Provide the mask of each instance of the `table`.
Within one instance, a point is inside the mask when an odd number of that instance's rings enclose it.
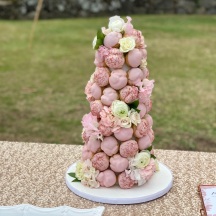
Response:
[[[79,197],[71,192],[66,186],[64,177],[67,169],[72,163],[78,161],[81,155],[81,150],[82,146],[78,145],[50,144],[7,142],[0,141],[0,205],[14,205],[27,203],[41,207],[53,207],[65,205],[77,208],[91,208],[103,205],[105,208],[104,216],[124,215],[127,216],[139,215],[154,216],[195,216],[199,215],[199,210],[201,206],[201,202],[197,192],[197,188],[198,184],[216,184],[216,153],[194,152],[170,150],[155,150],[157,156],[160,161],[168,166],[172,170],[174,179],[173,187],[168,194],[156,200],[147,203],[132,205],[111,205],[93,202]]]

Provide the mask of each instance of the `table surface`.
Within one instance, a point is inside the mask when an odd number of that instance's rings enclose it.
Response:
[[[197,190],[198,184],[216,184],[216,153],[194,152],[170,150],[155,150],[157,156],[160,162],[164,163],[172,170],[174,179],[173,187],[166,195],[162,197],[147,203],[131,205],[112,205],[93,202],[80,197],[74,194],[67,187],[65,183],[65,174],[68,167],[73,163],[80,159],[82,146],[78,145],[70,145],[29,143],[7,142],[0,141],[0,205],[14,205],[27,203],[41,207],[53,207],[65,205],[77,208],[91,208],[103,205],[105,208],[104,216],[121,215],[125,215],[170,216],[176,215],[181,216],[195,216],[199,215],[199,210],[201,206],[201,202]]]

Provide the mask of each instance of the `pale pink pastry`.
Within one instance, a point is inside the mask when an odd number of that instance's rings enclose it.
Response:
[[[132,67],[129,66],[125,63],[122,68],[122,70],[126,71],[126,72]]]
[[[144,47],[143,49],[140,49],[141,54],[142,52],[142,57],[146,59],[147,57],[147,51]]]
[[[99,51],[96,51],[95,56],[94,64],[98,67],[103,67],[107,64],[105,64],[105,60],[103,56],[101,55],[100,55]]]
[[[94,82],[97,83],[98,86],[102,87],[106,86],[109,82],[109,78],[110,72],[108,68],[106,67],[96,67],[96,69],[94,73]]]
[[[128,73],[129,84],[131,85],[135,85],[140,84],[142,80],[144,77],[144,75],[141,69],[139,68],[133,68],[129,70]]]
[[[108,169],[104,171],[99,173],[99,174],[96,179],[97,179],[97,180],[100,184],[100,186],[105,187],[111,187],[116,183],[117,179],[115,174],[112,170]]]
[[[93,82],[92,81],[88,81],[85,88],[86,99],[90,102],[95,100],[91,93],[91,88],[93,84]]]
[[[137,108],[139,111],[140,109],[139,115],[140,113],[140,118],[143,118],[147,112],[145,105],[141,103],[140,102]]]
[[[128,85],[126,86],[122,89],[120,91],[120,99],[126,103],[130,103],[134,101],[138,98],[138,88],[135,86],[130,86]]]
[[[135,137],[140,138],[146,135],[149,128],[149,124],[148,123],[145,119],[141,119],[141,124],[140,122],[137,126],[133,127],[135,128],[135,132],[134,133]]]
[[[138,145],[140,150],[142,150],[146,149],[151,146],[152,143],[154,139],[154,133],[152,129],[151,129],[146,133],[148,134],[142,137],[143,138],[138,139]]]
[[[113,47],[117,47],[115,46],[118,45],[119,40],[122,38],[122,34],[118,32],[111,32],[105,36],[104,41],[104,45],[109,48]]]
[[[98,117],[99,119],[100,115],[101,110],[102,112],[103,106],[103,105],[100,100],[96,100],[91,102],[90,101],[90,106],[91,112],[93,115]]]
[[[106,87],[103,91],[103,95],[101,97],[101,101],[104,105],[109,106],[111,105],[113,101],[118,99],[118,94],[113,88],[109,87],[107,89]]]
[[[145,118],[149,125],[149,127],[152,127],[153,125],[153,121],[152,117],[148,114],[147,115],[146,113]]]
[[[102,94],[102,89],[95,83],[93,83],[90,89],[91,94],[94,99],[96,100],[100,99],[100,98]]]
[[[82,151],[82,160],[92,159],[91,158],[93,157],[93,153],[92,152],[88,150],[87,145],[84,145]]]
[[[144,101],[144,105],[146,106],[146,111],[147,113],[150,112],[150,111],[152,107],[152,102],[150,98],[148,98],[148,99]]]
[[[140,103],[144,103],[149,100],[149,96],[147,92],[148,91],[141,91],[141,93],[140,91],[138,95],[139,101]]]
[[[104,122],[100,122],[99,125],[99,130],[103,136],[109,136],[113,134],[112,129],[114,128],[110,127],[109,127],[105,125],[104,126]]]
[[[114,70],[111,72],[111,76],[109,78],[109,82],[111,87],[116,90],[120,90],[121,89],[127,85],[127,74],[124,70],[120,69],[116,69],[118,70]]]
[[[149,70],[146,68],[145,68],[141,71],[143,71],[144,77],[145,78],[147,78],[148,80],[149,76]]]
[[[101,145],[101,149],[109,156],[111,156],[117,153],[119,148],[119,146],[118,141],[112,136],[108,136],[110,137],[105,137],[102,142]]]
[[[128,168],[129,162],[126,158],[122,157],[118,154],[115,155],[110,158],[110,168],[115,172],[121,172]]]
[[[99,150],[101,145],[101,141],[97,139],[97,137],[93,135],[91,135],[89,139],[89,140],[86,145],[88,150],[94,153],[95,153]]]
[[[120,141],[125,141],[131,139],[133,135],[133,129],[131,128],[122,128],[124,127],[121,128],[118,130],[114,132],[114,136]]]
[[[133,187],[135,183],[135,180],[132,180],[128,175],[127,177],[125,172],[121,172],[123,173],[119,174],[118,178],[118,182],[119,186],[123,189],[129,189]]]
[[[121,143],[120,148],[120,154],[121,156],[126,158],[135,156],[136,152],[137,154],[138,149],[138,145],[136,141],[134,140],[128,140],[128,141]]]
[[[106,170],[109,166],[109,157],[103,152],[98,152],[100,153],[96,153],[93,157],[91,161],[92,161],[92,166],[96,169],[100,171],[102,171]]]
[[[120,50],[116,48],[112,48],[109,50],[109,54],[106,56],[105,57],[105,62],[108,67],[111,68],[117,69],[122,68],[123,65],[125,61],[124,56],[122,52],[120,52]]]
[[[134,67],[134,68],[139,66],[141,63],[143,57],[143,53],[140,50],[135,48],[135,49],[132,50],[128,52],[127,56],[126,57],[126,62],[129,66]]]

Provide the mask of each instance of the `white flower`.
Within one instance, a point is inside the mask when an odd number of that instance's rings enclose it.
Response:
[[[140,69],[144,70],[147,66],[147,60],[146,59],[142,59],[140,66]]]
[[[121,32],[122,31],[125,24],[124,20],[121,18],[119,17],[121,16],[112,16],[114,17],[110,17],[109,20],[108,28],[113,31],[117,32]]]
[[[102,27],[101,29],[103,34],[106,35],[110,33],[111,31],[112,30],[108,28],[107,30],[105,27]]]
[[[128,115],[132,123],[137,126],[137,123],[138,125],[141,121],[139,113],[136,111],[136,110],[132,109],[128,112]]]
[[[120,119],[120,127],[129,128],[131,127],[131,119],[128,117],[124,117]]]
[[[79,180],[83,179],[84,176],[82,175],[84,174],[83,171],[83,163],[80,161],[79,161],[76,166],[76,169],[75,174],[78,180],[79,178]]]
[[[143,168],[147,166],[149,164],[150,160],[150,155],[149,151],[143,151],[137,154],[136,155],[133,161],[133,165],[137,168]]]
[[[95,36],[93,40],[92,45],[92,46],[94,50],[97,42],[97,36]]]
[[[120,118],[127,117],[128,115],[129,108],[127,104],[125,102],[117,100],[116,100],[112,102],[111,108],[112,114],[116,117]]]
[[[120,47],[120,51],[124,53],[134,49],[136,44],[135,43],[135,39],[132,37],[125,37],[119,40]]]

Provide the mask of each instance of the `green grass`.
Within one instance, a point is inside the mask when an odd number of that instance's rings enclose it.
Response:
[[[85,99],[84,90],[85,85],[95,68],[93,63],[94,55],[91,44],[97,29],[102,26],[107,26],[108,19],[102,18],[92,18],[88,19],[75,19],[40,21],[37,26],[34,38],[32,51],[28,49],[28,40],[31,28],[32,22],[28,21],[0,21],[0,121],[0,140],[22,141],[55,143],[78,144],[82,143],[80,136],[82,128],[80,122],[83,115],[89,111],[89,105]],[[150,78],[156,81],[153,93],[153,107],[151,114],[154,120],[154,129],[156,137],[154,143],[156,148],[216,151],[216,88],[216,16],[173,16],[133,16],[134,27],[140,29],[144,34],[148,49],[148,66],[150,70]]]

